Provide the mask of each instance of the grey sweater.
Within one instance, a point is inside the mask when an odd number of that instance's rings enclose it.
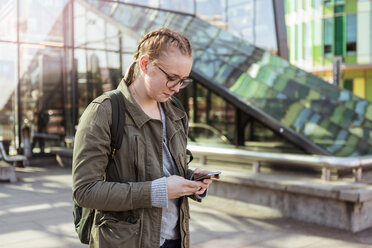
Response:
[[[162,151],[163,159],[163,169],[165,177],[160,178],[152,182],[151,194],[152,204],[155,207],[161,207],[162,209],[161,236],[160,245],[162,245],[166,239],[179,239],[180,235],[178,226],[179,210],[179,199],[172,199],[168,200],[167,193],[166,177],[179,174],[176,166],[171,155],[167,145],[166,126],[166,121],[165,117],[164,112],[160,104],[159,106],[163,123],[163,147]]]

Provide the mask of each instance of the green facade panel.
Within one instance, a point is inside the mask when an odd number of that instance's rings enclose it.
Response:
[[[345,37],[346,34],[345,29],[345,16],[336,16],[334,22],[334,54],[337,56],[341,56],[345,55],[346,50]]]
[[[348,0],[347,2],[346,0],[345,8],[345,12],[348,13],[356,13],[357,11],[357,0]]]
[[[332,6],[324,6],[323,10],[324,16],[332,16],[334,12],[334,7]]]
[[[351,93],[353,90],[353,80],[351,79],[345,79],[343,85],[344,89],[346,89],[350,91]]]
[[[365,93],[366,93],[365,97],[367,100],[372,102],[372,78],[368,78],[367,80],[366,78],[366,83],[365,85],[366,89]]]
[[[345,9],[344,5],[336,5],[334,8],[334,13],[342,13],[346,10]]]
[[[364,72],[361,70],[350,70],[348,71],[344,71],[343,73],[343,77],[346,78],[355,78],[359,77],[360,78],[364,78]]]
[[[357,57],[355,56],[345,56],[344,61],[345,64],[356,64],[357,62]]]
[[[365,73],[366,78],[368,79],[372,79],[372,68],[371,70],[367,70]]]

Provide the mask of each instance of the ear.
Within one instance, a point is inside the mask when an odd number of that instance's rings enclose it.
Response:
[[[139,60],[139,66],[140,70],[146,74],[151,70],[150,64],[150,60],[148,56],[146,55],[142,55]]]

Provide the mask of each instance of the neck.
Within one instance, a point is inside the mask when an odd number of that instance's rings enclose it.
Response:
[[[153,106],[157,105],[157,102],[149,97],[144,89],[144,88],[143,84],[141,84],[136,80],[128,87],[130,92],[132,96],[136,101],[142,108],[146,106]]]
[[[150,117],[154,119],[161,119],[160,114],[160,112],[157,101],[156,101],[152,99],[147,95],[143,85],[142,85],[137,81],[135,81],[128,87],[132,97],[134,98],[137,103],[146,114]]]

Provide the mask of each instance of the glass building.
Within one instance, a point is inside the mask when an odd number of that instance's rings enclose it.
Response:
[[[73,136],[80,116],[90,102],[104,92],[116,88],[127,68],[131,64],[138,40],[148,31],[164,26],[180,31],[188,37],[193,47],[194,64],[190,75],[195,82],[177,96],[182,100],[190,119],[190,140],[195,141],[205,141],[240,146],[247,149],[335,155],[340,156],[357,156],[372,153],[372,104],[348,91],[329,84],[321,79],[298,68],[272,53],[280,50],[278,45],[268,45],[265,49],[255,46],[229,28],[235,13],[225,9],[223,13],[228,13],[223,22],[230,24],[219,27],[213,25],[197,11],[207,1],[132,1],[64,0],[58,1],[32,0],[5,0],[0,3],[0,82],[2,89],[0,107],[0,138],[16,150],[22,148],[22,134],[26,127],[30,128],[33,142],[33,153],[42,152],[44,147],[64,146],[66,138]],[[230,1],[236,3],[245,1]]]
[[[342,60],[342,73],[340,86],[349,90],[360,97],[372,101],[372,1],[368,0],[286,0],[285,5],[286,21],[288,37],[289,55],[289,61],[295,65],[300,67],[321,77],[330,82],[333,82],[333,67],[334,59],[338,57]]]

